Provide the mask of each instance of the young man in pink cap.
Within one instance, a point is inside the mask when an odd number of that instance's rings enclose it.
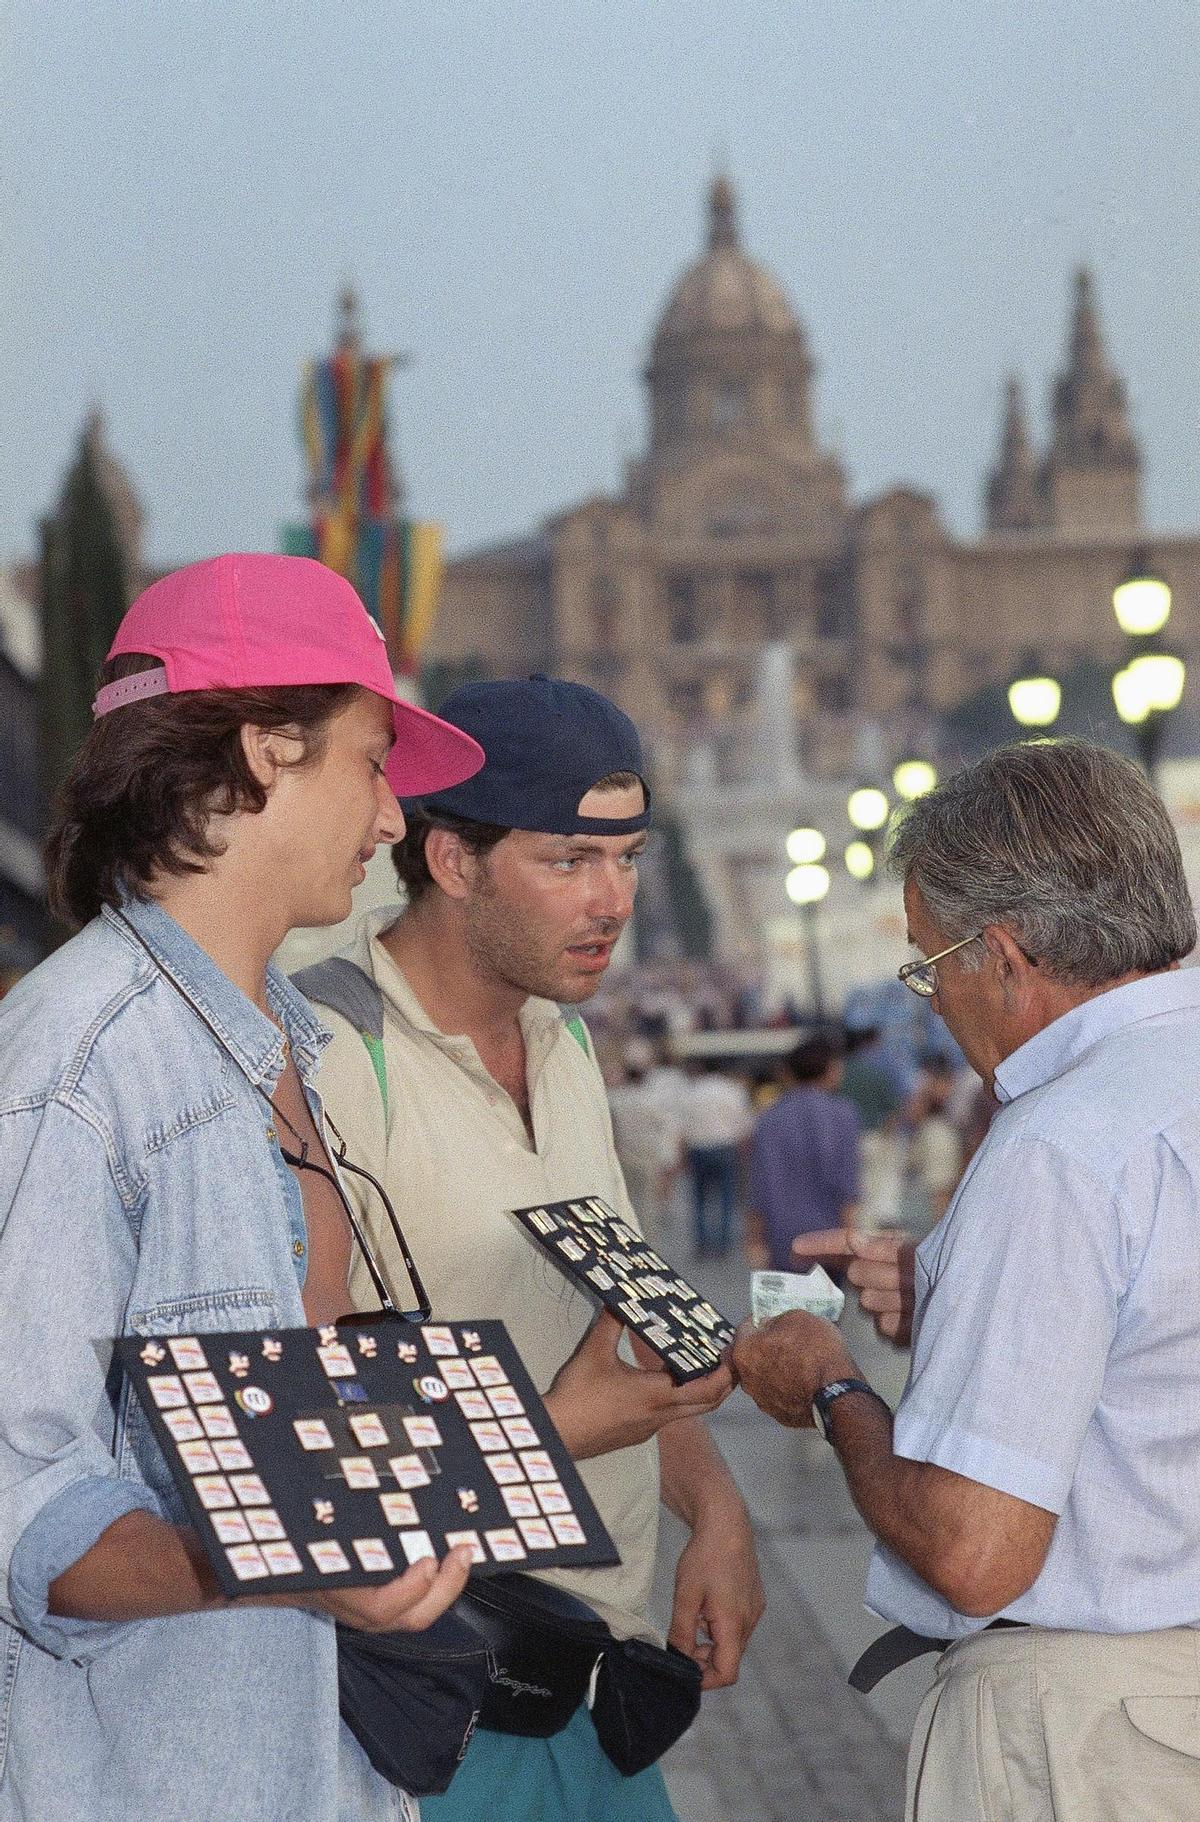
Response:
[[[321,565],[295,557],[231,556],[193,565],[152,586],[129,609],[111,650],[91,729],[61,795],[47,852],[52,904],[80,932],[17,986],[0,1011],[0,1278],[9,1291],[0,1339],[0,1817],[62,1822],[171,1817],[173,1822],[393,1822],[408,1800],[378,1776],[339,1719],[334,1619],[374,1631],[424,1627],[458,1596],[467,1570],[458,1552],[372,1590],[230,1602],[222,1597],[140,1410],[111,1364],[114,1335],[309,1326],[344,1314],[353,1240],[312,1077],[327,1034],[269,957],[292,927],[340,921],[371,851],[405,829],[395,794],[461,782],[483,759],[474,740],[397,699],[383,643],[352,588]]]

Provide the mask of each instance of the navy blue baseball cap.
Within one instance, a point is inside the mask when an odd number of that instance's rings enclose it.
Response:
[[[641,744],[634,722],[602,694],[577,683],[535,675],[523,680],[477,682],[458,689],[438,710],[439,718],[470,734],[484,748],[485,764],[469,781],[408,802],[416,807],[509,828],[564,835],[621,835],[642,831],[650,822],[650,793],[644,777]],[[578,806],[589,791],[608,776],[633,772],[642,782],[646,807],[635,816],[610,818],[580,815]]]

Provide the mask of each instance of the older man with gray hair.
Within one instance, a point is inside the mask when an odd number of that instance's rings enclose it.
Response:
[[[961,773],[912,808],[893,841],[892,864],[903,879],[910,938],[925,958],[905,965],[900,978],[931,1001],[1001,1105],[944,1218],[916,1251],[912,1370],[895,1417],[862,1379],[834,1326],[797,1312],[740,1334],[733,1357],[743,1384],[764,1410],[790,1426],[818,1425],[839,1455],[855,1502],[879,1540],[867,1579],[867,1606],[897,1624],[859,1665],[858,1687],[924,1649],[943,1651],[913,1734],[908,1781],[909,1822],[1196,1821],[1200,1804],[1200,970],[1177,971],[1197,936],[1176,835],[1162,805],[1134,766],[1093,744],[1064,741],[1006,747]],[[902,1258],[876,1236],[850,1268],[882,1328],[906,1338]]]

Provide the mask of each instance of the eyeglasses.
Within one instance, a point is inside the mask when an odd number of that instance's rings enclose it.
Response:
[[[937,963],[981,938],[984,933],[980,931],[961,940],[925,960],[907,962],[898,971],[898,979],[913,992],[923,998],[930,998],[938,992]]]
[[[337,1319],[343,1325],[377,1321],[380,1314],[416,1323],[427,1322],[432,1313],[432,1305],[390,1198],[377,1178],[363,1166],[354,1163],[347,1156],[346,1141],[326,1111],[325,1119],[337,1142],[336,1161],[339,1170],[348,1171],[369,1183],[381,1201],[418,1305],[414,1310],[397,1310],[379,1263],[349,1198],[335,1175],[310,1159],[305,1144],[299,1157],[280,1148],[285,1161],[295,1168],[308,1169],[325,1178],[335,1188],[381,1304],[381,1312],[351,1312]]]

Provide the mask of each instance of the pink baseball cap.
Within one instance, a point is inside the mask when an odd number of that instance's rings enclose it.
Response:
[[[198,562],[167,575],[138,596],[122,619],[107,659],[134,652],[160,658],[163,666],[102,686],[93,703],[94,716],[163,693],[354,682],[392,703],[395,739],[384,770],[396,795],[421,795],[460,783],[482,768],[484,749],[464,731],[398,697],[383,636],[350,583],[315,559],[267,554],[232,554]]]

